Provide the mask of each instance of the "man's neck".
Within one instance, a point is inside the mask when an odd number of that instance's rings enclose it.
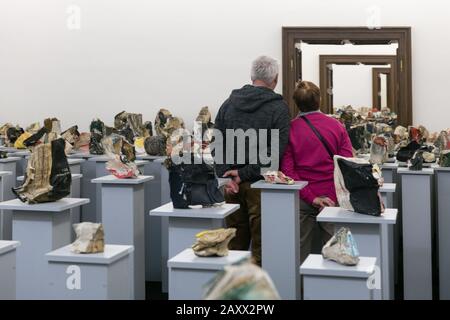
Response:
[[[252,85],[256,87],[262,87],[267,88],[273,90],[271,87],[264,82],[259,80],[255,80]]]

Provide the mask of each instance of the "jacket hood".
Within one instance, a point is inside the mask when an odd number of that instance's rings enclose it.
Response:
[[[230,98],[231,104],[237,109],[241,111],[250,113],[255,111],[265,104],[270,102],[279,100],[283,100],[283,97],[275,92],[268,88],[262,87],[256,87],[251,85],[247,85],[242,88],[232,91]]]

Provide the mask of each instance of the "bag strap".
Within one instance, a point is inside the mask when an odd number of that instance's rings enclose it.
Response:
[[[329,146],[323,137],[320,133],[305,116],[300,116],[300,118],[306,122],[306,123],[311,129],[317,137],[321,142],[327,151],[329,155],[332,160],[334,159],[334,154],[331,150]]]

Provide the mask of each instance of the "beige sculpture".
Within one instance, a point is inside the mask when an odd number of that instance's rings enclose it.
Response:
[[[31,124],[24,130],[27,132],[32,133],[30,134],[35,134],[40,130],[41,126],[39,122],[36,122]]]
[[[397,126],[394,131],[395,143],[398,144],[402,142],[403,141],[407,141],[409,137],[408,130],[408,129],[402,126]]]
[[[228,229],[224,229],[210,230],[201,232],[196,235],[196,243],[191,247],[196,255],[201,257],[218,256],[222,257],[228,255],[228,245],[231,240],[235,237],[236,233],[236,229],[232,228]]]
[[[104,232],[102,224],[86,222],[82,223],[73,225],[76,235],[76,239],[72,246],[71,251],[78,254],[96,253],[100,253],[104,251]]]

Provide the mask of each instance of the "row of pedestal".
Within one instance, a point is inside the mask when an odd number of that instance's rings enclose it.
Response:
[[[42,299],[59,297],[72,299],[105,298],[119,298],[118,294],[113,292],[103,295],[93,289],[97,286],[112,288],[128,288],[123,284],[116,287],[116,280],[126,277],[97,277],[104,282],[94,281],[84,269],[90,270],[100,265],[99,261],[104,261],[106,265],[100,273],[107,274],[112,267],[110,264],[119,258],[130,256],[128,275],[132,277],[132,294],[119,296],[123,298],[145,299],[145,283],[152,274],[152,268],[166,271],[162,275],[168,278],[167,272],[168,250],[163,258],[164,247],[168,249],[169,219],[148,216],[149,208],[160,206],[161,202],[169,200],[168,174],[163,165],[163,159],[158,157],[144,157],[147,161],[139,161],[138,164],[145,173],[154,173],[155,177],[146,175],[133,179],[118,179],[112,176],[95,176],[106,174],[105,163],[108,159],[104,157],[94,157],[90,155],[75,155],[69,161],[72,173],[74,182],[81,179],[81,198],[67,198],[51,204],[27,205],[15,199],[2,202],[0,208],[4,212],[8,212],[11,218],[11,238],[18,241],[22,244],[17,253],[17,297],[21,299]],[[75,255],[70,252],[68,244],[74,239],[70,236],[71,224],[80,221],[102,222],[105,230],[105,240],[107,244],[104,254]],[[236,210],[237,206],[226,206],[211,214],[216,222],[218,216],[221,222],[213,225],[222,226],[223,217]],[[183,250],[190,247],[198,231],[210,228],[208,224],[200,223],[199,228],[185,240]],[[70,287],[85,289],[70,290],[66,287],[67,281],[75,281]],[[79,273],[84,275],[78,286],[76,280]],[[18,174],[11,171],[3,175],[8,177]],[[162,231],[166,225],[166,243]],[[226,259],[216,265],[215,269],[220,265],[229,261]],[[18,159],[9,158],[9,163],[14,163]],[[237,253],[240,258],[249,253]],[[75,195],[73,183],[71,196]],[[23,177],[18,177],[19,183],[23,181]],[[100,213],[91,214],[99,208]],[[158,275],[161,279],[161,273],[153,272]],[[82,215],[74,214],[78,210]],[[41,233],[47,236],[39,238]],[[236,258],[236,252],[230,256]],[[107,284],[103,279],[109,279]]]
[[[450,182],[450,170],[443,168],[432,168],[417,172],[401,168],[394,164],[388,164],[382,167],[386,183],[381,191],[389,208],[381,219],[355,214],[336,208],[325,209],[318,217],[318,221],[335,223],[336,227],[346,226],[351,228],[363,256],[373,260],[380,279],[371,291],[375,299],[394,299],[394,284],[399,282],[403,273],[404,299],[431,299],[433,295],[433,280],[439,279],[440,299],[449,299],[450,279],[449,273],[450,257],[445,252],[450,240],[443,231],[450,223],[448,198],[445,193]],[[170,203],[167,170],[163,167],[163,158],[144,156],[140,165],[145,175],[152,175],[154,179],[145,176],[133,183],[119,183],[110,177],[98,178],[106,175],[105,166],[106,158],[82,154],[70,157],[72,174],[82,174],[80,196],[92,200],[81,207],[80,221],[103,221],[108,244],[131,245],[134,250],[132,264],[136,263],[142,267],[133,266],[134,291],[144,292],[145,281],[162,281],[164,291],[169,291],[169,297],[176,297],[177,290],[173,291],[169,281],[167,263],[190,247],[198,231],[222,227],[224,218],[238,209],[235,205],[227,205],[221,208],[194,210],[174,210]],[[252,187],[262,189],[262,244],[263,268],[269,272],[283,299],[298,299],[302,297],[300,287],[300,267],[298,190],[304,187],[306,183],[298,183],[293,186],[275,186],[259,182]],[[12,166],[0,168],[0,177],[3,183],[3,196],[9,188],[3,182],[11,183],[17,173]],[[153,209],[152,214],[124,216],[124,211],[147,213]],[[12,157],[2,163],[8,164],[14,163],[18,160]],[[69,217],[74,220],[74,207],[69,210]],[[107,238],[117,233],[117,241],[111,242],[114,238]],[[105,217],[105,213],[111,216],[111,225]],[[59,248],[52,246],[45,254]],[[10,213],[11,207],[2,211]],[[437,191],[436,203],[433,193]],[[137,293],[134,298],[143,298]],[[125,225],[129,233],[123,232]]]

